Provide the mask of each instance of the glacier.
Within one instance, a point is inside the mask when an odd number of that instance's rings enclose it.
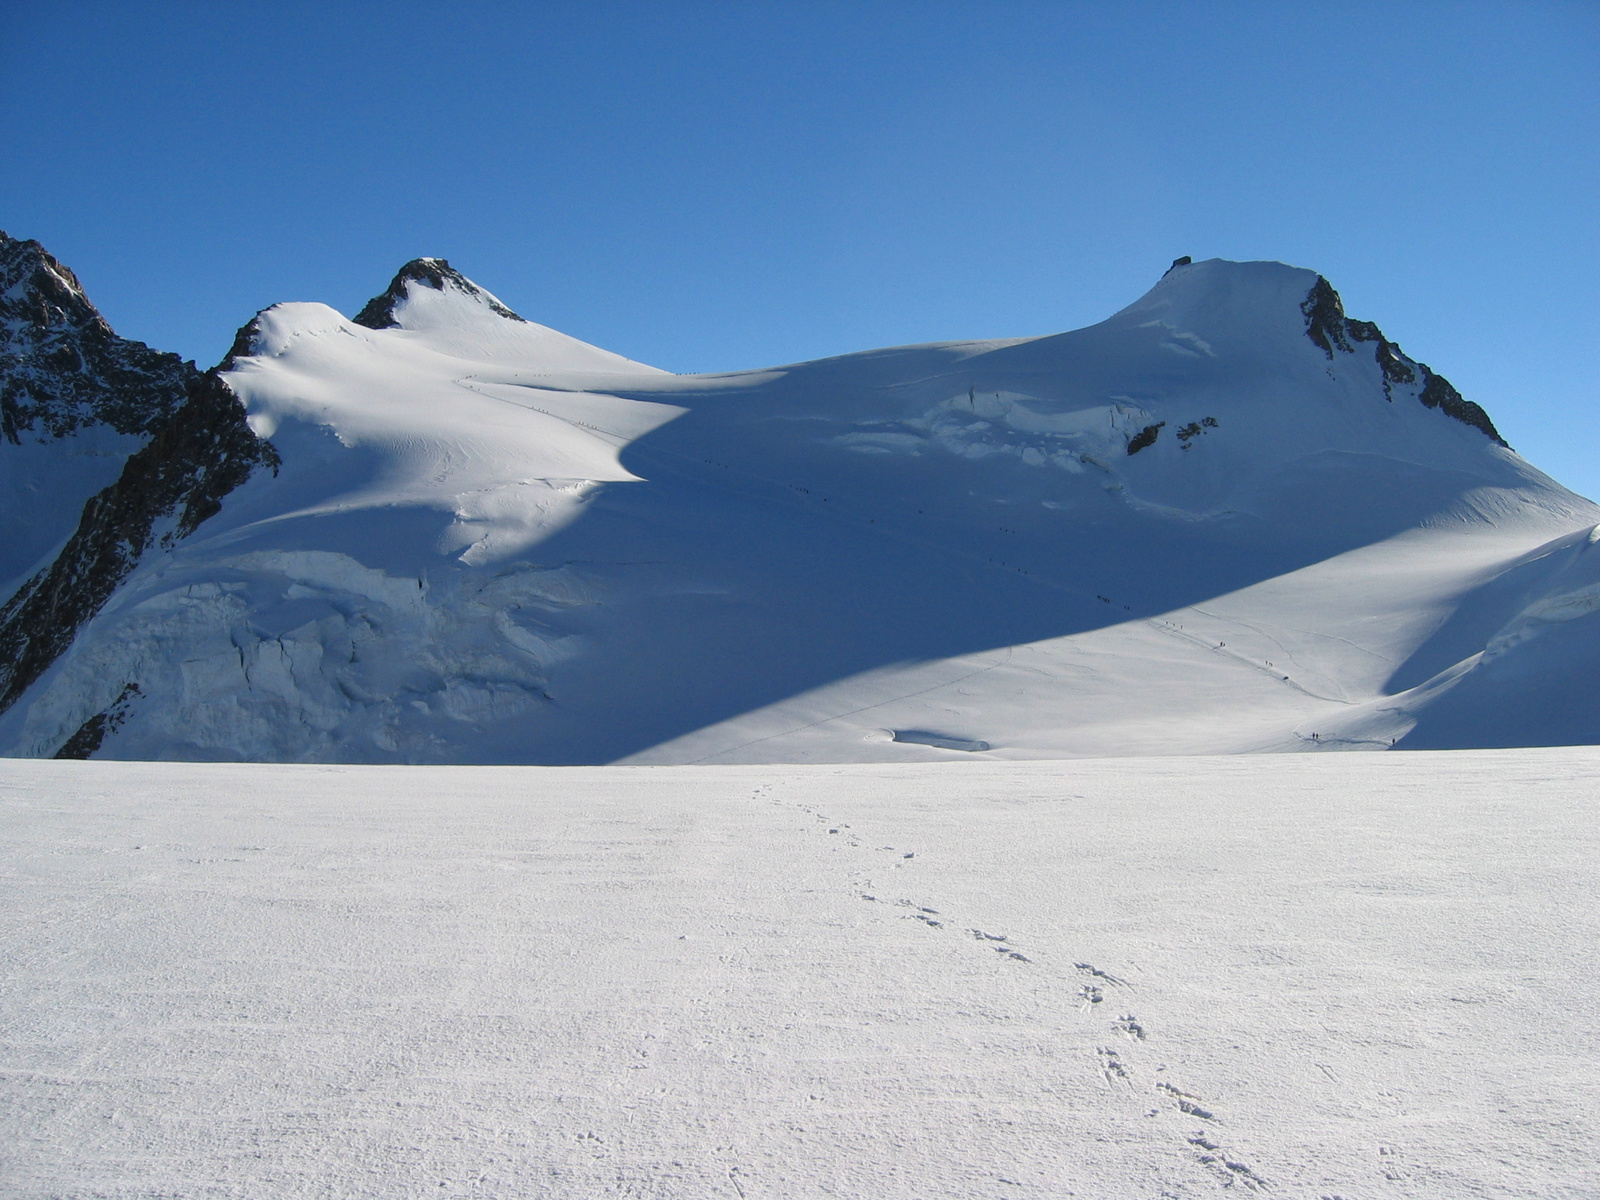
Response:
[[[1052,336],[897,347],[747,372],[674,376],[531,323],[439,259],[417,259],[352,320],[319,303],[279,303],[254,317],[216,372],[269,452],[196,528],[164,533],[0,720],[0,752],[17,756],[398,763],[914,762],[965,756],[1015,758],[1569,744],[1600,740],[1600,709],[1590,700],[1597,631],[1589,550],[1600,512],[1507,448],[1484,411],[1343,306],[1321,275],[1278,263],[1178,262],[1145,296],[1096,326]]]
[[[210,372],[117,336],[43,247],[0,236],[0,577],[0,995],[0,1188],[24,1195],[870,1197],[1307,1195],[1577,1197],[1592,1191],[1596,792],[1600,510],[1519,458],[1480,407],[1343,305],[1321,275],[1276,263],[1177,262],[1146,296],[1094,327],[1048,337],[898,347],[747,372],[674,376],[531,323],[439,259],[414,260],[352,319],[312,302],[264,309]]]

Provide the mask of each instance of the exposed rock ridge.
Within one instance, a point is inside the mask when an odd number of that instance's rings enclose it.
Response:
[[[1394,385],[1423,382],[1417,398],[1426,408],[1437,408],[1454,419],[1477,429],[1501,446],[1507,446],[1483,408],[1476,403],[1465,400],[1449,381],[1404,354],[1397,345],[1385,338],[1375,323],[1350,319],[1345,315],[1340,296],[1320,274],[1300,307],[1306,320],[1306,334],[1332,361],[1336,351],[1351,354],[1358,353],[1355,344],[1374,344],[1374,357],[1382,375],[1385,395],[1392,403]]]
[[[116,335],[84,293],[72,271],[53,258],[37,241],[16,240],[0,231],[0,437],[14,445],[30,435],[40,441],[64,437],[85,426],[103,423],[124,434],[149,434],[185,402],[189,382],[200,374],[193,363]]]
[[[8,709],[71,644],[79,629],[94,616],[152,546],[170,547],[220,510],[222,499],[264,465],[276,472],[280,460],[274,448],[248,428],[244,407],[214,372],[196,375],[188,384],[186,401],[157,429],[148,444],[128,458],[119,480],[87,501],[78,528],[54,561],[22,586],[0,612],[0,713]],[[172,524],[158,535],[157,526],[166,520]]]
[[[448,286],[480,300],[498,315],[519,322],[525,320],[448,265],[446,260],[438,258],[418,258],[405,263],[383,293],[371,299],[353,319],[354,323],[376,330],[395,327],[398,323],[394,315],[396,306],[407,297],[407,284],[413,283],[443,292]]]

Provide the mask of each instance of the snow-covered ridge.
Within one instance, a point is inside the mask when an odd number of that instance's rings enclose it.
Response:
[[[522,318],[493,295],[453,269],[444,258],[418,258],[404,265],[384,292],[371,300],[350,322],[372,330],[414,339],[438,352],[473,360],[509,363],[550,372],[664,373]]]
[[[437,258],[417,258],[404,265],[384,292],[375,297],[352,319],[354,323],[376,330],[403,326],[396,311],[410,306],[413,283],[443,293],[448,289],[481,303],[496,315],[513,321],[522,322],[522,318],[492,295],[450,267],[446,260]]]
[[[1039,338],[898,347],[750,372],[673,376],[527,321],[440,259],[414,259],[354,320],[316,302],[272,305],[244,327],[217,375],[280,462],[227,494],[217,515],[132,574],[58,663],[0,723],[9,753],[381,761],[557,762],[920,759],[965,752],[1010,757],[1444,744],[1495,723],[1502,741],[1600,738],[1600,712],[1567,700],[1551,715],[1533,693],[1572,694],[1593,633],[1585,581],[1551,574],[1600,518],[1600,509],[1549,480],[1504,445],[1486,415],[1367,322],[1350,319],[1321,275],[1278,263],[1178,262],[1146,295],[1094,327]],[[1437,715],[1489,681],[1470,718]]]
[[[411,324],[376,330],[355,324],[323,304],[281,303],[258,314],[249,327],[247,356],[234,355],[223,377],[245,405],[252,428],[284,449],[289,475],[284,496],[303,486],[303,502],[275,515],[280,518],[418,505],[449,514],[452,522],[438,535],[440,544],[471,566],[503,561],[573,519],[597,484],[636,480],[617,458],[620,447],[684,411],[674,405],[595,395],[573,413],[569,392],[540,386],[577,358],[579,375],[589,372],[590,361],[563,343],[552,348],[542,336],[524,345],[526,369],[516,369],[489,358],[461,358],[462,331],[479,315],[480,297],[459,289],[417,318],[417,303],[400,304],[397,315]],[[330,471],[322,449],[329,437],[352,454]],[[521,331],[527,324],[490,311],[489,320]],[[490,341],[490,351],[508,351],[510,342]]]

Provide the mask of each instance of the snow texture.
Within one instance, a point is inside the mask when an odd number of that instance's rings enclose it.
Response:
[[[366,1197],[935,1198],[1284,1196],[1575,1200],[1595,1195],[1597,1010],[1599,749],[1202,758],[828,767],[417,768],[17,762],[0,766],[0,1190],[10,1197]]]

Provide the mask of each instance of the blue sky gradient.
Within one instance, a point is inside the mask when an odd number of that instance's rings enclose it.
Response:
[[[1579,491],[1600,497],[1600,310],[1594,300],[1600,179],[1600,4],[1235,4],[813,3],[367,5],[0,4],[0,229],[39,240],[74,269],[119,333],[213,364],[254,310],[283,299],[319,299],[351,314],[414,255],[441,255],[531,319],[676,372],[754,367],[898,343],[1054,332],[1095,322],[1141,295],[1175,256],[1279,259],[1323,272],[1348,305],[1482,404],[1525,457]]]

